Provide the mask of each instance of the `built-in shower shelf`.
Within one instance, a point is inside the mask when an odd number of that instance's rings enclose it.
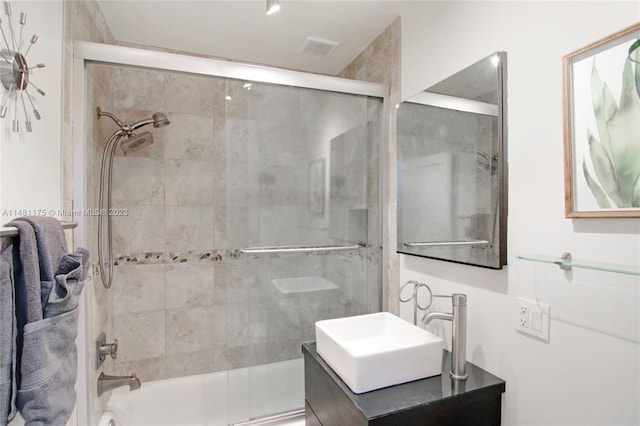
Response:
[[[341,288],[321,276],[304,276],[306,277],[285,278],[273,279],[272,283],[281,295],[288,296],[315,293],[339,290]]]
[[[521,260],[530,261],[534,262],[558,265],[562,270],[570,270],[575,267],[576,268],[595,270],[630,275],[640,276],[640,268],[637,266],[624,265],[598,262],[585,260],[573,259],[570,253],[565,253],[561,256],[556,257],[541,255],[521,255],[515,256]]]

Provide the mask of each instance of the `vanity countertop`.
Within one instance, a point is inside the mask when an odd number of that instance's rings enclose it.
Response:
[[[428,378],[388,387],[361,394],[354,394],[324,360],[317,354],[315,341],[301,345],[305,359],[305,390],[307,402],[320,420],[323,415],[318,410],[337,411],[342,406],[349,411],[351,405],[355,408],[352,413],[363,420],[362,424],[402,424],[398,421],[408,421],[406,416],[430,418],[441,416],[450,410],[460,412],[463,407],[468,408],[469,416],[474,409],[489,410],[487,401],[497,404],[498,424],[499,420],[501,394],[505,391],[505,381],[467,361],[468,380],[464,381],[453,380],[449,375],[451,359],[449,352],[443,350],[443,374]],[[495,421],[479,421],[478,413],[470,420],[476,424],[496,424]],[[387,419],[388,421],[375,421],[375,419]],[[329,424],[334,422],[325,421],[320,424]],[[462,424],[458,419],[454,424]],[[495,418],[495,406],[492,413]],[[334,413],[328,413],[330,418]]]

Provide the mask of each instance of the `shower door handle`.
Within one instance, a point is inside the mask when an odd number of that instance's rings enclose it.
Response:
[[[298,253],[321,252],[346,251],[359,249],[366,246],[365,242],[352,245],[328,246],[279,246],[257,247],[251,247],[240,249],[240,252],[247,254],[263,254],[286,253]]]
[[[490,244],[490,242],[486,240],[470,240],[466,241],[441,241],[419,242],[406,242],[402,244],[408,247],[424,247],[447,246],[467,246],[476,245],[485,246]]]

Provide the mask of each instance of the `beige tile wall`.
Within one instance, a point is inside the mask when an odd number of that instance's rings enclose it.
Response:
[[[73,202],[73,123],[73,44],[76,40],[106,43],[114,43],[113,38],[96,1],[64,1],[64,21],[63,98],[62,153],[62,167],[63,207],[70,210],[74,207]],[[108,313],[110,304],[108,293],[94,280],[85,287],[86,296],[89,301],[87,312],[87,326],[88,341],[94,341],[101,331],[111,331]],[[89,385],[88,408],[91,424],[97,424],[106,403],[106,397],[98,398],[91,385],[95,383],[101,370],[95,370],[92,362],[88,364],[87,381]],[[88,95],[93,100],[100,103],[110,98],[107,75],[90,74],[92,91]],[[97,151],[101,148],[94,143],[101,138],[97,138],[86,145],[89,161],[88,170],[98,170],[99,164],[96,164]],[[87,349],[91,361],[95,360],[95,348],[90,344]],[[90,239],[87,249],[95,253],[95,239]],[[97,182],[95,173],[88,174],[90,184]],[[77,380],[84,380],[81,375]]]
[[[401,21],[399,16],[353,61],[339,73],[340,77],[385,84],[390,87],[390,104],[388,120],[388,138],[387,143],[383,150],[384,161],[383,180],[383,207],[384,211],[383,228],[383,285],[384,309],[397,314],[399,309],[398,290],[399,271],[398,256],[395,249],[397,245],[396,212],[396,158],[396,123],[397,115],[395,105],[400,102],[400,64]]]

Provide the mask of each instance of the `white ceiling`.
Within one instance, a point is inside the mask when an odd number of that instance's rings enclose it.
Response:
[[[412,2],[396,1],[326,1],[281,0],[281,10],[272,16],[266,16],[266,0],[188,1],[184,0],[162,1],[139,1],[97,0],[114,37],[118,41],[164,48],[199,54],[326,74],[337,74],[347,65],[397,17]],[[298,53],[307,35],[340,42],[338,48],[325,59]]]

